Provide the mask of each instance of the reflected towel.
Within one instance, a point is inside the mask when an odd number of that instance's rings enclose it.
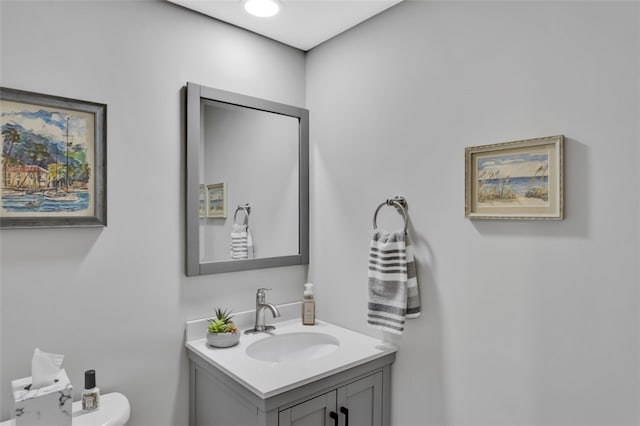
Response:
[[[247,224],[247,230],[246,228],[247,236],[247,258],[251,259],[254,258],[254,252],[253,241],[251,231]]]
[[[234,223],[232,227],[231,238],[231,248],[230,253],[231,259],[248,259],[248,243],[249,235],[247,225],[239,225]],[[253,255],[253,246],[251,251]]]
[[[404,231],[389,232],[381,230],[375,230],[371,242],[369,260],[368,283],[369,296],[367,321],[370,326],[399,335],[403,334],[406,319],[420,317],[420,303],[415,264],[411,247]]]

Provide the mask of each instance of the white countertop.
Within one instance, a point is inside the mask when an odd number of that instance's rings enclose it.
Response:
[[[215,348],[208,345],[205,338],[198,338],[203,334],[187,332],[186,348],[191,351],[238,382],[261,398],[265,399],[300,386],[395,352],[397,348],[393,345],[363,334],[318,320],[315,326],[303,326],[299,318],[291,320],[275,323],[276,329],[272,331],[247,335],[243,333],[238,344],[229,348]],[[247,346],[268,336],[295,332],[307,332],[328,334],[338,339],[340,344],[337,350],[325,356],[309,361],[291,361],[275,363],[253,359],[246,354]],[[187,323],[187,329],[194,325]],[[205,321],[202,326],[207,326]]]

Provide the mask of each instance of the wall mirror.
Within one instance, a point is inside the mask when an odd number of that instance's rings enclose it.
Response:
[[[308,264],[309,200],[309,115],[306,109],[194,84],[187,82],[186,217],[186,275],[189,276],[304,264]]]

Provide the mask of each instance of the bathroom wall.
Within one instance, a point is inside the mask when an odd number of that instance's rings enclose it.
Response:
[[[108,227],[101,229],[0,230],[1,328],[0,372],[1,420],[9,418],[11,406],[10,380],[29,375],[33,348],[66,354],[64,364],[73,383],[76,397],[83,386],[83,371],[95,367],[102,392],[122,391],[132,403],[131,425],[186,425],[188,420],[188,369],[183,343],[184,321],[209,315],[215,305],[239,311],[254,307],[256,287],[274,286],[267,299],[278,303],[299,299],[308,268],[294,267],[187,278],[184,274],[184,111],[181,89],[188,81],[299,106],[305,106],[305,60],[304,53],[162,1],[99,2],[2,1],[0,5],[0,82],[2,86],[104,103],[108,105]]]
[[[393,426],[628,426],[640,424],[639,234],[638,161],[640,150],[640,4],[634,2],[436,2],[407,1],[311,51],[307,58],[307,100],[311,115],[311,250],[310,279],[317,284],[318,316],[373,335],[380,335],[366,326],[367,253],[374,209],[389,196],[404,195],[408,200],[421,289],[423,316],[408,323],[393,370],[392,421]],[[559,134],[566,136],[566,220],[554,222],[471,221],[464,218],[464,147]],[[400,217],[390,208],[382,210],[379,222],[386,228],[400,227]]]

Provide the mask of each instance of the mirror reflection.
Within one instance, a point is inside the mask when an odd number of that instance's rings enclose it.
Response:
[[[189,83],[187,87],[187,178],[186,217],[187,239],[186,252],[187,276],[271,267],[308,264],[308,110],[296,107]]]
[[[280,256],[298,253],[298,173],[298,118],[209,100],[202,100],[202,123],[203,131],[201,165],[202,175],[201,186],[207,201],[201,215],[200,227],[201,261],[206,262]]]

